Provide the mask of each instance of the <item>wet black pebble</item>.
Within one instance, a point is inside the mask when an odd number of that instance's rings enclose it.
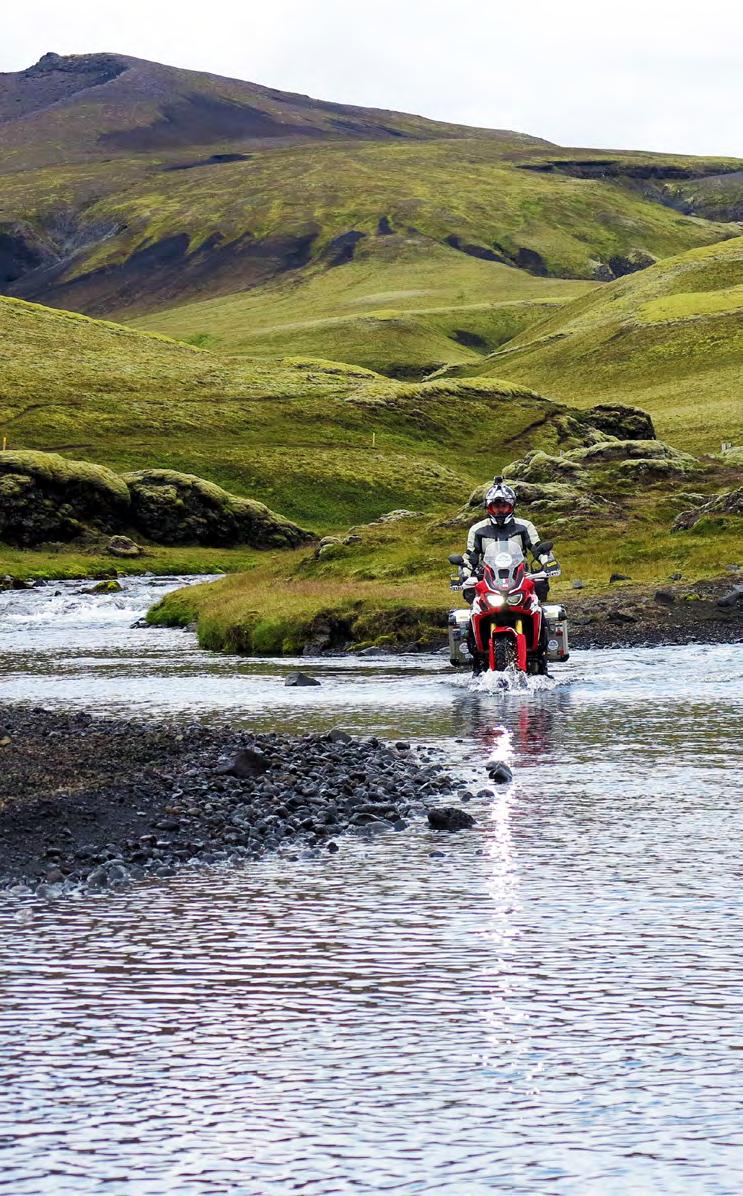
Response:
[[[221,775],[232,776],[243,779],[253,778],[267,771],[269,763],[264,753],[248,748],[238,752],[231,761],[217,767],[216,772]]]
[[[428,822],[433,829],[452,832],[470,828],[475,825],[475,819],[468,813],[456,807],[434,807],[428,811]]]
[[[510,767],[502,761],[487,766],[487,771],[490,778],[493,782],[500,783],[510,783],[513,779],[513,773]]]

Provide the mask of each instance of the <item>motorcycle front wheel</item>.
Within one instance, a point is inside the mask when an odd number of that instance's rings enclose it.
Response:
[[[493,664],[495,671],[500,672],[504,671],[515,662],[515,656],[512,640],[510,636],[502,635],[495,635],[492,640],[493,646]]]

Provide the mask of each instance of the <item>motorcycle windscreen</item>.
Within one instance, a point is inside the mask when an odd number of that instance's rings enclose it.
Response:
[[[507,549],[495,542],[491,541],[486,543],[484,554],[484,563],[486,568],[492,571],[494,581],[503,582],[515,580],[520,567],[525,565],[525,559],[521,549]]]

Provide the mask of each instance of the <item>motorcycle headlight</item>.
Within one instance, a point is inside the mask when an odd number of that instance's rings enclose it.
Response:
[[[494,610],[502,608],[505,603],[505,598],[499,594],[488,594],[486,600],[489,607]]]
[[[508,595],[508,603],[512,605],[520,605],[523,601],[523,592],[519,591],[515,591]]]

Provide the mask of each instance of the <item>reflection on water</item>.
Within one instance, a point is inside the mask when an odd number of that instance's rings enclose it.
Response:
[[[418,825],[368,842],[345,842],[335,857],[196,873],[74,903],[5,898],[0,909],[0,1193],[253,1194],[376,1192],[522,1193],[737,1193],[741,1188],[739,875],[741,646],[577,654],[546,689],[483,694],[449,672],[443,659],[304,661],[324,681],[321,689],[284,690],[285,663],[209,658],[183,633],[129,630],[148,595],[140,581],[106,609],[63,591],[55,620],[43,617],[44,595],[0,596],[0,698],[69,706],[93,697],[100,711],[170,712],[300,729],[336,725],[439,742],[454,773],[476,793],[486,781],[484,761],[495,755],[512,763],[515,784],[468,805],[478,819],[475,832],[443,838]]]

